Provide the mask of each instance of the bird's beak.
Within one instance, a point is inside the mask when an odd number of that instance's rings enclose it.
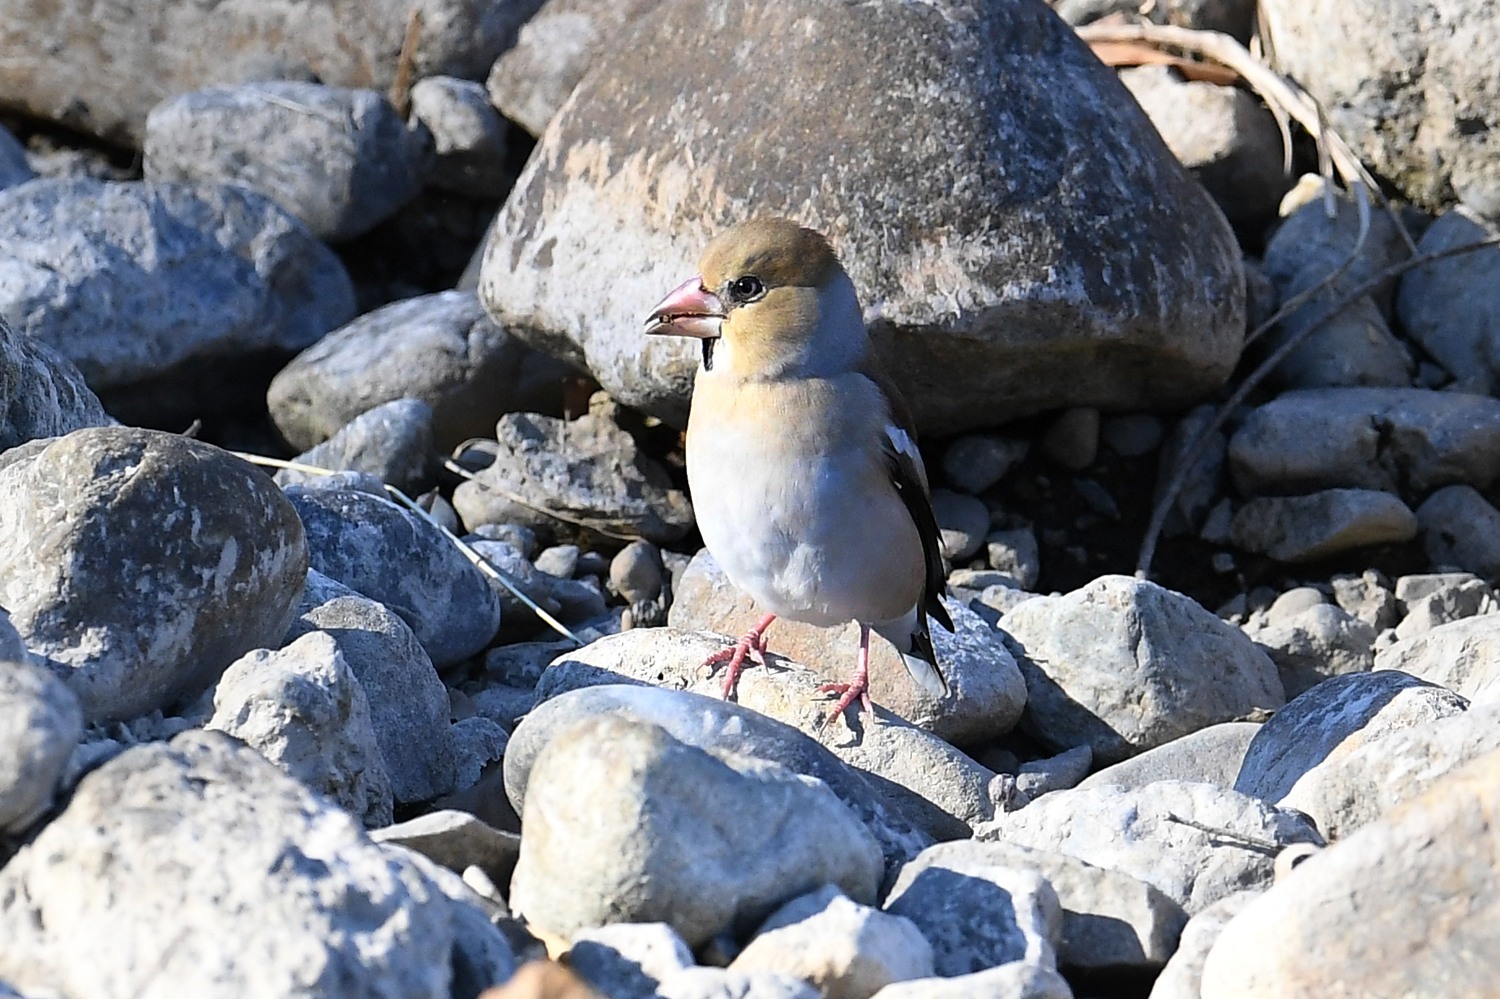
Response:
[[[718,297],[703,287],[701,276],[694,276],[669,293],[653,310],[646,321],[645,333],[684,336],[706,339],[719,337],[725,316],[724,308]]]

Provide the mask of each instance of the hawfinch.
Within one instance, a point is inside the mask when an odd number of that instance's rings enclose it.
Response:
[[[830,720],[857,700],[868,710],[869,635],[872,628],[900,650],[913,680],[938,697],[949,692],[929,636],[929,614],[951,632],[954,626],[938,597],[945,591],[944,567],[923,464],[904,402],[876,366],[855,289],[824,235],[785,219],[765,219],[739,224],[712,241],[700,260],[700,272],[671,292],[650,314],[645,332],[700,338],[702,347],[685,441],[688,479],[703,540],[730,580],[769,613],[733,647],[710,658],[709,664],[728,661],[723,696],[730,697],[746,657],[764,664],[765,630],[778,615],[822,627],[858,621],[861,635],[858,665],[848,683],[821,688],[840,695]]]

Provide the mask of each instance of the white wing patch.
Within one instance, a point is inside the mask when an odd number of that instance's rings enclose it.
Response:
[[[924,489],[927,484],[925,467],[915,439],[904,429],[892,423],[886,425],[884,430],[887,440],[895,453],[908,459]]]

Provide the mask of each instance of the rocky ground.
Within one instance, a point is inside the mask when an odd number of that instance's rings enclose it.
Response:
[[[93,4],[0,5],[0,591],[0,996],[747,997],[997,998],[1496,995],[1500,771],[1500,247],[1410,263],[1493,237],[1500,208],[1500,18],[1479,0],[1426,0],[1394,9],[1286,0],[837,3],[820,0],[535,0],[241,9],[159,0],[104,17]],[[911,685],[889,647],[873,650],[873,711],[827,723],[819,685],[851,667],[858,630],[775,624],[770,667],[747,670],[732,701],[701,662],[760,616],[698,544],[679,439],[697,353],[639,333],[646,310],[687,275],[708,236],[754,214],[790,214],[829,233],[859,288],[875,343],[917,414],[946,556],[954,632],[934,636],[953,691],[940,699]],[[1391,205],[1361,212],[1358,186],[1319,177],[1315,140],[1296,132],[1287,171],[1277,116],[1243,80],[1146,41],[1089,50],[1070,25],[1137,21],[1227,33],[1306,88]]]

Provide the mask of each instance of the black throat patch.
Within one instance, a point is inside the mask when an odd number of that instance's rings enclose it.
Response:
[[[718,337],[707,337],[702,339],[702,361],[704,370],[712,370],[713,364],[713,356]]]

